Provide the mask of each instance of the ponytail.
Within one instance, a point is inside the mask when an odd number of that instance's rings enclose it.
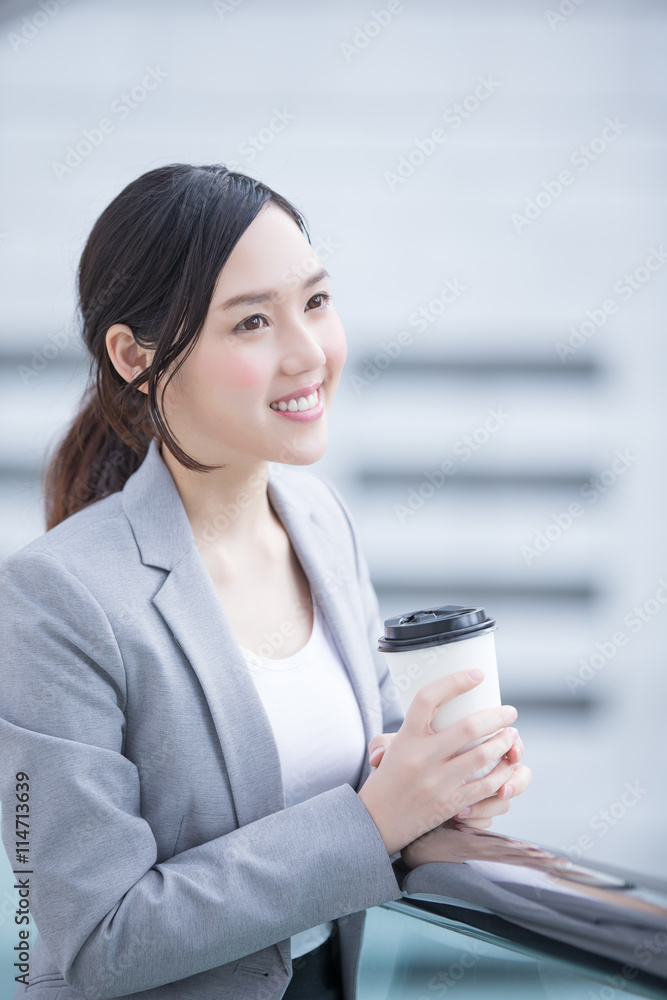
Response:
[[[138,432],[143,423],[141,414],[137,414],[137,421],[122,427],[123,438],[109,424],[101,401],[103,397],[96,385],[88,386],[80,410],[49,462],[44,483],[46,531],[50,529],[79,510],[123,488],[130,475],[138,468],[146,455],[152,434]],[[145,394],[135,393],[145,401]]]

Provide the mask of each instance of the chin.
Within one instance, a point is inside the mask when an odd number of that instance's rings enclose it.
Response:
[[[285,462],[285,464],[289,464],[297,466],[305,466],[310,465],[315,463],[320,460],[323,456],[325,449],[319,454],[315,455],[311,457],[305,457],[289,462]]]
[[[279,449],[277,455],[270,460],[283,464],[300,466],[313,464],[324,456],[329,441],[325,440],[315,445],[307,444],[300,445],[297,439],[286,443]]]

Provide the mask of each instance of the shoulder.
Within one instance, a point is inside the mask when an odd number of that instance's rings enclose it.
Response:
[[[40,567],[50,575],[58,568],[64,573],[85,579],[85,568],[95,565],[111,568],[121,552],[126,554],[132,547],[136,548],[131,529],[122,507],[122,492],[119,491],[91,504],[67,518],[51,529],[0,561],[0,577],[5,578],[9,575],[14,575],[24,569]]]

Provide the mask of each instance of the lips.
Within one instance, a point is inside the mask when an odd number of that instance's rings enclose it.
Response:
[[[272,401],[274,403],[278,403],[282,401],[288,402],[289,400],[307,396],[318,390],[322,383],[321,381],[304,387],[289,394]]]

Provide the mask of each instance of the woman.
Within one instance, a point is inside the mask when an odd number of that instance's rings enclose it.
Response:
[[[303,217],[285,199],[259,182],[220,166],[174,165],[151,171],[127,186],[98,218],[80,260],[79,293],[84,336],[95,366],[88,398],[50,464],[46,482],[47,532],[4,561],[0,578],[0,638],[4,653],[0,714],[3,841],[38,927],[36,942],[21,938],[15,996],[69,1000],[133,995],[152,998],[353,997],[365,908],[400,897],[400,862],[414,867],[430,831],[456,814],[486,827],[530,781],[510,707],[483,712],[437,735],[429,725],[439,703],[473,687],[480,678],[463,674],[429,686],[403,719],[376,642],[381,629],[377,603],[349,512],[331,483],[299,467],[315,462],[325,452],[328,414],[346,356],[343,330],[330,299],[328,276],[312,253]],[[463,784],[473,770],[505,754],[488,778]],[[451,759],[472,738],[500,731],[487,743]],[[365,749],[378,753],[372,770]]]

